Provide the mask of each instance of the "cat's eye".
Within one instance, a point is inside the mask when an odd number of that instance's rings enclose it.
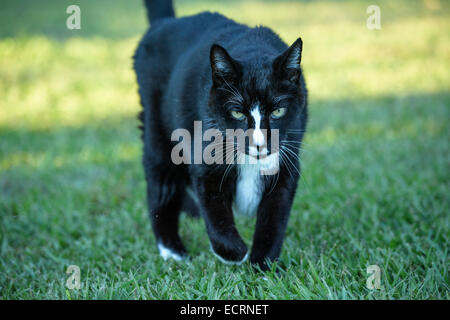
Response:
[[[277,119],[278,119],[284,116],[286,112],[286,108],[279,108],[275,110],[271,113],[272,118]]]
[[[233,118],[237,120],[243,120],[245,117],[245,115],[241,112],[234,110],[233,109],[230,113]]]

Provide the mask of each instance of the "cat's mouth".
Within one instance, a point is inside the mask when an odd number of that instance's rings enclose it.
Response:
[[[265,158],[269,155],[268,150],[266,147],[261,147],[249,146],[248,151],[248,155],[256,159],[261,159]]]
[[[248,165],[246,164],[255,165],[258,167],[262,175],[273,175],[277,173],[279,169],[279,152],[271,153],[270,154],[260,155],[261,153],[257,155],[250,155],[247,153],[242,153],[238,159],[238,164]]]

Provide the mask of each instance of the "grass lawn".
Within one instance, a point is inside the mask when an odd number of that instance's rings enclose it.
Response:
[[[302,158],[303,172],[292,212],[280,261],[284,271],[262,275],[254,272],[248,263],[238,267],[221,264],[211,253],[203,221],[182,216],[181,235],[192,257],[189,262],[164,262],[158,254],[146,210],[144,177],[141,165],[141,146],[136,117],[139,107],[136,82],[131,67],[131,55],[147,25],[141,1],[49,1],[2,0],[0,6],[0,299],[449,299],[450,149],[450,4],[445,1],[333,1],[319,2],[175,0],[178,15],[193,14],[207,9],[216,10],[249,25],[269,25],[288,43],[301,36],[304,42],[303,66],[310,94],[310,120]],[[82,30],[67,31],[65,9],[70,4],[79,4],[82,12]],[[368,30],[366,9],[372,3],[381,7],[381,30]],[[68,265],[78,265],[81,271],[81,290],[66,289]],[[366,288],[367,268],[377,264],[381,270],[380,290]],[[250,246],[255,220],[240,217],[236,223],[244,239]]]

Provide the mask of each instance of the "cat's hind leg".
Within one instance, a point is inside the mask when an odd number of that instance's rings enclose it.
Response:
[[[165,259],[172,258],[176,260],[181,260],[187,257],[187,253],[178,234],[179,218],[184,192],[184,185],[180,179],[180,175],[169,168],[158,168],[150,165],[146,167],[147,189],[147,193],[149,212],[153,230],[156,240],[158,249],[161,256]]]
[[[188,256],[178,233],[179,217],[185,190],[185,174],[184,169],[179,166],[175,166],[170,159],[170,148],[168,143],[166,143],[165,129],[161,117],[161,91],[158,86],[152,87],[156,83],[149,83],[149,77],[140,77],[140,91],[141,102],[144,107],[142,112],[139,117],[141,121],[142,136],[144,144],[143,153],[143,164],[147,186],[147,198],[149,214],[156,240],[157,246],[161,256],[165,259],[172,258],[176,260],[180,260]]]

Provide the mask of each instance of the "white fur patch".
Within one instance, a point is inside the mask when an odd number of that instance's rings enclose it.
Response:
[[[258,163],[261,175],[273,175],[277,173],[278,173],[279,167],[279,154],[278,152],[269,155],[263,158],[258,160]],[[262,154],[267,154],[268,152],[266,148],[264,149],[259,153]]]
[[[263,187],[263,180],[265,175],[273,175],[277,173],[279,169],[279,154],[275,153],[258,160],[248,155],[244,154],[239,155],[240,158],[238,163],[238,176],[233,207],[234,213],[244,215],[251,216],[255,215],[262,197]]]
[[[262,132],[260,128],[261,120],[261,114],[258,106],[251,111],[251,114],[255,122],[255,128],[253,134],[253,140],[254,144],[258,146],[262,146],[265,144],[265,140],[264,135]]]
[[[211,245],[210,244],[210,248],[214,255],[223,263],[229,265],[239,265],[246,261],[248,257],[248,250],[247,252],[243,259],[240,261],[235,262],[233,261],[229,261],[224,259],[216,253],[215,252]]]
[[[175,259],[173,260],[179,261],[183,259],[180,255],[174,252],[168,248],[163,245],[164,244],[159,243],[158,246],[158,247],[160,254],[164,260],[171,259]]]
[[[253,216],[255,214],[260,202],[262,193],[262,178],[260,173],[259,164],[242,164],[238,166],[239,175],[236,186],[235,197],[233,205],[233,209],[235,213],[249,216]]]

